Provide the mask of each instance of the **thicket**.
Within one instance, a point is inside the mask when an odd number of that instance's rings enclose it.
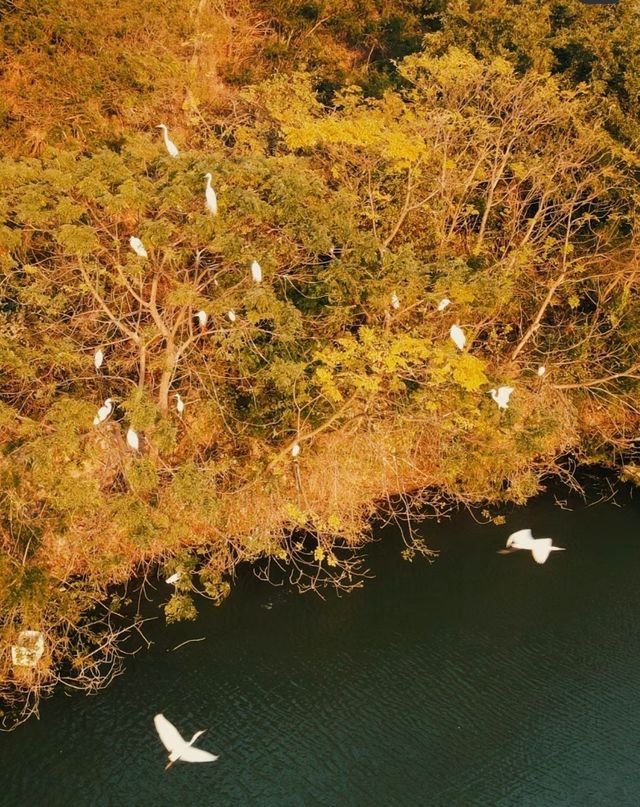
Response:
[[[359,553],[374,515],[393,517],[421,506],[440,513],[449,503],[524,502],[551,473],[569,474],[564,460],[618,464],[637,438],[640,323],[638,301],[638,161],[630,74],[609,87],[596,83],[606,59],[595,57],[589,76],[575,75],[557,51],[560,21],[587,45],[595,30],[617,31],[612,12],[550,4],[504,3],[501,29],[485,30],[467,4],[379,3],[287,3],[246,6],[157,0],[143,11],[123,3],[102,30],[93,21],[109,10],[90,3],[75,16],[65,4],[13,3],[4,21],[5,66],[0,85],[14,82],[15,96],[5,93],[5,155],[0,162],[0,432],[0,681],[8,706],[26,697],[25,715],[54,681],[98,688],[118,666],[120,633],[127,627],[125,585],[134,573],[150,584],[157,572],[183,574],[165,608],[168,620],[194,617],[193,588],[220,602],[240,561],[256,562],[267,577],[278,567],[303,589],[359,586],[365,571]],[[46,652],[36,668],[15,668],[9,650],[25,628],[45,634]],[[171,159],[153,125],[165,119],[182,153]],[[499,411],[487,392],[505,383],[515,388],[508,411]],[[218,197],[218,216],[205,209],[203,174],[210,172]],[[460,352],[447,336],[452,323],[464,328],[468,346]],[[115,403],[111,417],[94,426],[96,411],[109,396]],[[140,258],[129,246],[130,236],[141,237],[149,256]],[[408,534],[407,557],[429,550]],[[125,442],[130,426],[141,438],[138,452]],[[262,283],[250,277],[254,259],[262,265]],[[555,20],[546,41],[535,33]],[[95,351],[106,357],[96,372]]]

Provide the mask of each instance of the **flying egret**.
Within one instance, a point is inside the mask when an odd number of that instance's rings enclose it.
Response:
[[[531,551],[534,561],[539,564],[544,564],[552,551],[564,551],[566,548],[554,546],[551,538],[542,538],[538,539],[534,538],[530,529],[524,529],[511,534],[507,540],[506,545],[507,549],[503,551],[513,550],[521,550]]]
[[[176,585],[177,583],[180,579],[182,575],[182,573],[178,571],[171,575],[170,577],[166,578],[166,583],[169,584]]]
[[[541,367],[540,365],[537,370],[537,374],[540,378],[541,377],[546,373],[546,367],[541,365]]]
[[[514,389],[508,386],[502,386],[497,389],[491,389],[489,393],[500,409],[507,409],[508,407],[509,399]]]
[[[228,318],[231,322],[235,322],[237,318],[236,314],[234,310],[230,310],[226,313]]]
[[[396,310],[400,308],[400,301],[398,296],[396,292],[394,291],[391,296],[391,303],[392,307]]]
[[[208,319],[208,314],[203,310],[199,310],[196,314],[199,324],[201,327],[205,327],[207,323]]]
[[[98,349],[94,355],[94,365],[96,370],[100,369],[103,363],[104,359],[104,354],[102,350]]]
[[[456,323],[450,327],[450,337],[455,344],[458,349],[463,350],[465,346],[466,342],[466,338],[464,333],[460,327]]]
[[[178,413],[178,414],[182,414],[184,412],[185,408],[185,404],[181,397],[179,393],[178,393],[173,396],[176,400],[176,409]]]
[[[262,270],[260,265],[255,259],[251,265],[251,272],[252,278],[255,283],[262,283]]]
[[[204,730],[196,732],[188,744],[182,737],[176,728],[161,714],[157,714],[154,718],[154,723],[161,741],[169,753],[169,761],[165,768],[168,769],[172,764],[178,760],[189,762],[201,762],[216,761],[219,757],[204,750],[192,747],[194,742],[204,733]]]
[[[94,425],[98,425],[108,418],[111,413],[113,409],[113,399],[107,398],[104,402],[103,406],[99,408],[97,414],[94,418],[93,423]]]
[[[139,238],[135,236],[131,236],[129,240],[130,246],[139,257],[146,258],[149,256],[142,242]]]
[[[171,157],[176,157],[179,155],[179,151],[175,144],[171,140],[168,135],[167,125],[163,124],[159,124],[156,128],[161,128],[163,132],[164,141],[167,151]]]
[[[137,451],[139,450],[139,439],[138,435],[135,430],[131,427],[129,427],[126,437],[128,445],[134,450]]]
[[[295,459],[300,456],[301,449],[299,444],[295,443],[292,447],[291,450],[291,454],[294,459]]]
[[[206,173],[204,176],[206,177],[207,181],[205,192],[206,205],[211,214],[215,216],[218,212],[217,197],[215,192],[211,185],[212,179],[211,173]]]
[[[447,298],[443,298],[439,303],[436,309],[440,312],[444,311],[451,303],[451,301]]]

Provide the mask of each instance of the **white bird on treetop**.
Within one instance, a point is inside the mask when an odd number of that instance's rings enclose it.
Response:
[[[295,443],[292,447],[291,452],[292,457],[295,459],[300,455],[301,449],[299,444]]]
[[[167,151],[171,157],[176,157],[179,155],[179,151],[175,144],[171,140],[168,135],[167,125],[163,124],[159,124],[156,128],[161,128],[163,131],[164,141]]]
[[[178,393],[174,395],[174,396],[176,400],[176,409],[179,415],[183,413],[185,408],[185,404],[181,397],[179,393]]]
[[[139,440],[138,435],[135,430],[131,427],[129,427],[126,437],[128,445],[134,450],[137,451],[139,450]]]
[[[543,376],[546,372],[546,367],[541,365],[542,366],[539,366],[537,370],[537,374],[539,377]]]
[[[103,406],[99,408],[97,414],[94,418],[93,423],[94,425],[98,425],[108,418],[111,413],[113,409],[113,400],[110,398],[106,398],[104,402]]]
[[[130,246],[139,257],[146,258],[149,256],[142,242],[139,238],[135,236],[131,236],[129,240]]]
[[[194,742],[205,732],[201,731],[196,732],[188,743],[184,740],[176,728],[161,714],[157,714],[154,718],[154,723],[161,741],[169,753],[169,761],[165,768],[168,769],[172,764],[178,760],[189,762],[203,762],[216,761],[218,756],[197,748],[192,747]]]
[[[207,181],[205,192],[205,197],[206,205],[211,214],[215,216],[218,212],[217,197],[215,192],[211,185],[212,179],[211,173],[206,173],[204,176],[206,177]]]
[[[439,303],[436,309],[440,312],[445,310],[451,303],[451,301],[447,298],[443,298]]]
[[[509,398],[514,390],[515,389],[508,386],[502,386],[497,389],[491,389],[489,393],[500,409],[508,409]]]
[[[103,363],[104,359],[104,354],[102,350],[98,349],[94,355],[94,365],[96,370],[100,369]]]
[[[391,303],[392,307],[396,310],[400,308],[400,301],[396,291],[394,291],[391,296]]]
[[[202,327],[206,326],[208,319],[208,314],[203,310],[199,310],[196,314],[199,324]]]
[[[252,278],[255,283],[262,283],[262,270],[260,265],[255,259],[251,265],[251,272]]]
[[[456,323],[450,327],[450,337],[458,349],[463,350],[465,346],[466,342],[466,338],[464,333],[460,327]]]
[[[180,579],[182,575],[182,573],[178,571],[171,575],[170,577],[166,578],[166,583],[169,584],[175,585]]]
[[[229,310],[227,313],[228,318],[231,322],[235,322],[237,318],[234,310]]]
[[[500,552],[505,554],[509,551],[524,550],[532,552],[533,559],[539,564],[544,564],[552,551],[563,551],[566,549],[562,547],[553,546],[551,538],[542,538],[538,539],[534,538],[530,529],[524,529],[511,534],[508,538],[506,544],[507,549]]]

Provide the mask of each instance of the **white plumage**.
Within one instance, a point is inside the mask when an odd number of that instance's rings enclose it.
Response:
[[[139,238],[135,236],[131,236],[129,240],[130,246],[139,257],[146,258],[149,256],[142,242]]]
[[[301,449],[299,444],[295,443],[292,447],[291,452],[292,457],[295,459],[296,458],[300,455]]]
[[[208,172],[205,176],[207,180],[205,191],[205,196],[206,206],[213,216],[217,215],[218,210],[216,194],[211,184],[212,180],[212,175]]]
[[[465,346],[466,342],[466,338],[464,332],[457,324],[453,324],[450,329],[450,337],[458,349],[462,350]]]
[[[137,451],[139,450],[139,439],[138,435],[135,430],[131,427],[129,427],[126,437],[128,445],[134,450]]]
[[[203,310],[199,310],[196,314],[199,324],[202,327],[206,326],[208,319],[208,314]]]
[[[545,366],[539,366],[537,370],[537,374],[540,378],[541,377],[546,373],[546,369]]]
[[[102,350],[98,349],[94,355],[94,365],[96,370],[100,369],[103,363],[104,359],[104,354]]]
[[[216,761],[218,756],[197,748],[192,748],[193,744],[205,731],[200,731],[196,732],[188,743],[184,740],[176,728],[161,714],[157,714],[154,718],[154,724],[161,741],[169,753],[169,762],[166,767],[170,767],[175,761],[180,760],[188,762],[201,762]]]
[[[104,402],[103,406],[99,408],[97,414],[94,418],[93,423],[94,425],[98,425],[108,418],[111,413],[113,409],[113,400],[110,398],[106,398]]]
[[[234,310],[230,310],[226,313],[228,318],[231,322],[235,322],[237,318],[236,314]]]
[[[262,270],[260,265],[255,259],[251,265],[251,272],[252,278],[255,283],[262,283]]]
[[[175,394],[174,396],[176,400],[176,409],[178,413],[178,414],[182,414],[184,412],[185,408],[185,404],[183,400],[180,395],[181,394]]]
[[[400,301],[398,296],[396,292],[394,291],[391,296],[391,303],[392,307],[396,310],[400,308]]]
[[[444,311],[451,303],[451,301],[447,298],[443,298],[439,303],[436,309],[440,312]]]
[[[510,397],[514,390],[515,389],[508,386],[502,386],[497,389],[491,389],[489,393],[500,409],[507,409],[508,407]]]
[[[183,573],[179,572],[175,572],[175,573],[170,576],[171,577],[166,578],[166,583],[169,584],[175,585],[180,579]]]
[[[161,128],[163,131],[164,142],[167,150],[170,156],[175,158],[179,155],[179,151],[175,144],[169,137],[167,127],[165,124],[160,124],[155,128]]]
[[[552,551],[564,551],[565,548],[554,546],[551,538],[542,538],[538,539],[534,538],[530,529],[524,529],[511,534],[508,538],[506,544],[507,550],[522,550],[531,551],[534,561],[539,564],[544,564]]]

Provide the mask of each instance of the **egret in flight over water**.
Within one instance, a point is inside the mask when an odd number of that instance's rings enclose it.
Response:
[[[139,238],[135,236],[131,236],[129,241],[130,245],[133,250],[139,257],[146,258],[149,256],[142,242]]]
[[[94,365],[96,370],[100,369],[103,363],[104,359],[104,354],[102,350],[98,349],[94,355]]]
[[[164,142],[167,150],[170,156],[175,158],[179,155],[179,151],[175,144],[169,137],[167,127],[165,124],[160,124],[155,128],[161,128],[163,131]]]
[[[99,408],[96,416],[94,417],[93,424],[97,426],[109,417],[113,409],[113,400],[110,398],[106,398],[104,402],[103,406]]]
[[[211,214],[215,216],[218,212],[217,197],[215,192],[211,185],[212,179],[211,173],[206,173],[204,176],[206,177],[207,181],[205,192],[206,205]]]
[[[262,270],[260,265],[255,259],[251,265],[251,273],[253,281],[258,284],[262,282]]]
[[[489,393],[500,409],[507,409],[510,397],[514,390],[515,389],[508,386],[502,386],[497,389],[491,389]]]
[[[129,427],[126,437],[128,445],[135,451],[139,451],[139,439],[138,435],[135,430],[131,427]]]
[[[176,728],[161,713],[154,716],[154,723],[161,741],[169,753],[169,761],[165,768],[166,770],[175,762],[179,760],[190,762],[212,762],[217,760],[218,756],[206,751],[193,747],[193,744],[205,731],[197,731],[188,743],[184,740]]]
[[[510,535],[507,540],[506,545],[506,550],[502,550],[502,554],[511,551],[522,550],[531,551],[534,560],[539,564],[544,564],[552,551],[563,551],[566,549],[562,547],[553,546],[551,538],[542,538],[538,539],[534,538],[530,529],[522,529]]]
[[[466,338],[464,333],[460,327],[456,323],[450,327],[450,337],[458,349],[463,350],[465,346],[466,342]]]
[[[448,298],[444,298],[444,299],[440,301],[436,309],[440,312],[444,311],[451,303],[451,302]]]

